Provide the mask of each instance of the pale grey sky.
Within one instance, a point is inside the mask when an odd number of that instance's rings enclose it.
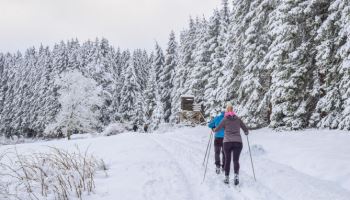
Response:
[[[59,41],[73,38],[77,38],[81,41],[98,37],[106,37],[114,47],[118,46],[131,49],[138,48],[153,49],[154,41],[157,40],[163,47],[166,44],[170,31],[173,30],[178,34],[182,29],[187,27],[189,16],[210,16],[213,10],[221,5],[221,0],[0,0],[0,52],[14,52],[18,50],[22,51],[31,46],[37,46],[41,43],[51,46]]]

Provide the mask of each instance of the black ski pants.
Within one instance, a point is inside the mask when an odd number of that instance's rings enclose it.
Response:
[[[218,167],[220,167],[224,168],[225,164],[225,157],[223,147],[223,138],[216,138],[215,136],[214,143],[215,159],[215,165]],[[222,166],[221,163],[220,154],[222,154]]]
[[[240,169],[239,162],[239,158],[243,147],[242,143],[238,142],[225,142],[224,141],[223,146],[225,157],[225,168],[224,166],[225,172],[225,176],[229,176],[230,172],[230,168],[232,153],[233,153],[234,171],[237,175],[239,172],[239,167]]]

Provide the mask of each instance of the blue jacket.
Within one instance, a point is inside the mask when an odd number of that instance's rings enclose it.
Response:
[[[209,122],[208,126],[209,128],[213,128],[218,127],[221,122],[224,118],[224,116],[225,112],[222,112],[221,114],[217,116],[212,120]],[[222,128],[222,129],[215,133],[215,137],[218,138],[223,138],[224,136],[224,128]]]

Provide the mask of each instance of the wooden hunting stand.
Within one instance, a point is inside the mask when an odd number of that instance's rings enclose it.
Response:
[[[200,104],[196,104],[194,100],[194,96],[192,95],[182,95],[181,98],[181,109],[178,113],[178,122],[185,125],[189,125],[193,126],[204,123],[206,121],[205,120],[202,113],[202,105]]]

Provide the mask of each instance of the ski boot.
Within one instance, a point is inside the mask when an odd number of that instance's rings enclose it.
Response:
[[[220,174],[220,170],[221,172],[220,168],[221,167],[216,167],[216,174]]]
[[[238,185],[239,183],[239,178],[238,174],[235,174],[234,177],[234,185]]]
[[[225,176],[224,182],[225,184],[229,184],[229,176]]]

